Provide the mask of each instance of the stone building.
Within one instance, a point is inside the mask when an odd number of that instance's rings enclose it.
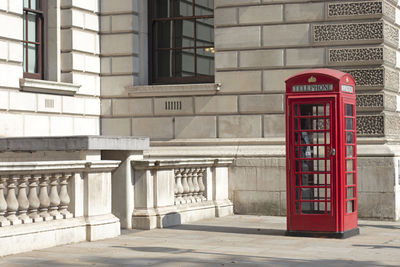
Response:
[[[286,215],[284,94],[286,78],[303,70],[313,68],[333,68],[348,72],[356,79],[358,143],[358,193],[360,218],[400,219],[399,148],[400,127],[399,76],[399,47],[400,7],[395,0],[358,1],[284,0],[58,0],[0,0],[0,81],[0,136],[7,137],[88,135],[121,136],[149,136],[151,141],[150,149],[145,151],[145,158],[163,160],[189,159],[234,158],[229,170],[229,182],[224,181],[235,213],[244,214]]]

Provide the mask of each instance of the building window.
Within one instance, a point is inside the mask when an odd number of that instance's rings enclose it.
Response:
[[[150,81],[154,84],[214,82],[214,0],[149,0],[150,49]]]
[[[23,27],[23,61],[24,77],[28,78],[43,79],[43,45],[44,47],[43,29],[44,19],[45,13],[43,12],[44,8],[43,3],[44,5],[44,0],[23,0],[23,9],[24,13],[23,16],[24,20]]]

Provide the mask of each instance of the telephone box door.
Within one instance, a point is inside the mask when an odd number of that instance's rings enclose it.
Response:
[[[335,231],[336,223],[336,215],[337,181],[334,180],[336,169],[336,120],[335,116],[336,106],[336,97],[322,97],[324,98],[304,99],[289,99],[289,132],[290,143],[289,150],[290,168],[289,173],[290,177],[289,181],[288,212],[290,212],[290,219],[288,222],[292,231]]]

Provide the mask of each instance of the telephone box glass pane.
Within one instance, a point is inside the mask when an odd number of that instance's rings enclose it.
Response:
[[[355,204],[354,200],[350,200],[352,201],[347,201],[347,213],[351,213],[355,211],[355,207],[354,202]]]
[[[303,174],[301,177],[301,186],[308,186],[313,185],[313,174]]]
[[[352,130],[354,129],[353,120],[354,122],[353,118],[346,118],[346,130]]]
[[[347,189],[347,197],[348,199],[353,198],[354,198],[355,194],[354,196],[354,187],[350,187],[348,188]]]
[[[354,133],[352,132],[346,132],[346,143],[349,144],[353,144],[354,142]]]
[[[354,157],[354,147],[352,146],[346,146],[346,157],[351,158],[349,157]]]
[[[353,171],[353,160],[346,160],[346,170],[349,171]]]
[[[314,146],[313,149],[313,157],[316,158],[325,158],[325,146]]]
[[[324,116],[325,114],[325,107],[324,105],[308,104],[301,104],[300,107],[301,110],[300,113],[301,116]]]
[[[353,105],[351,104],[346,104],[346,116],[353,116]]]
[[[354,178],[353,173],[348,173],[346,174],[347,178],[347,185],[353,185],[354,183]]]

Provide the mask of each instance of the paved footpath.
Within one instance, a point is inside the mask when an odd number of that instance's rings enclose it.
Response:
[[[149,231],[138,231],[134,230],[124,231],[120,237],[94,242],[85,242],[14,255],[0,258],[0,266],[156,266],[276,266],[280,267],[293,266],[299,267],[304,266],[361,266],[365,267],[376,266],[400,266],[400,223],[393,222],[359,221],[361,234],[352,238],[341,240],[334,239],[290,237],[284,236],[285,224],[285,218],[281,217],[235,215],[227,217],[212,219],[165,229],[157,229]]]

